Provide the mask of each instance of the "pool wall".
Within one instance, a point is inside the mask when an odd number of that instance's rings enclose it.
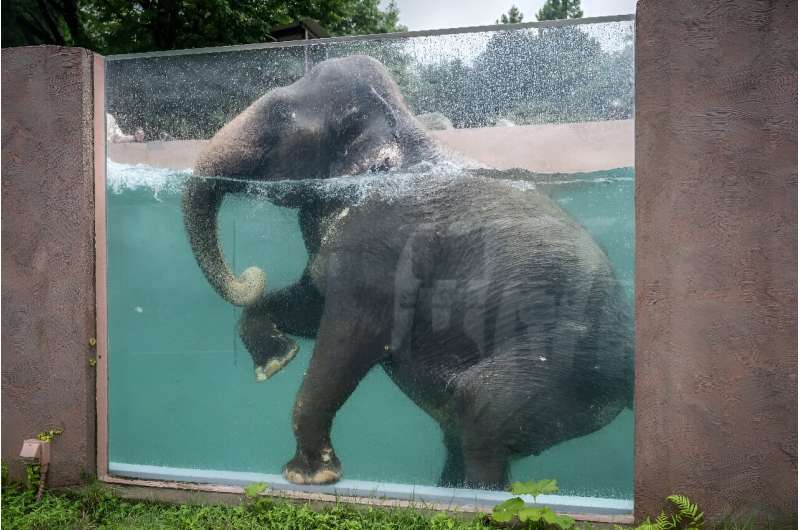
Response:
[[[697,501],[711,518],[757,510],[781,513],[797,511],[797,323],[796,8],[790,3],[731,2],[717,8],[684,0],[670,3],[639,2],[636,26],[636,165],[637,327],[635,511],[637,518],[660,511],[665,494],[682,493]],[[66,429],[53,443],[50,486],[78,483],[86,472],[106,476],[104,452],[94,459],[103,446],[104,358],[94,368],[89,362],[98,353],[88,344],[95,334],[95,274],[95,214],[93,179],[103,164],[93,165],[95,84],[102,60],[83,50],[54,47],[5,49],[2,53],[2,200],[3,404],[2,457],[16,477],[24,476],[24,467],[17,457],[23,440],[53,426]],[[95,409],[95,370],[99,375],[98,416]],[[100,448],[95,444],[95,419],[99,427]]]

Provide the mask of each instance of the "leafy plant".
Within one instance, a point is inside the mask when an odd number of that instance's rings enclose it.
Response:
[[[36,439],[45,442],[50,442],[57,436],[63,433],[63,429],[52,429],[50,430],[42,431],[36,435]]]
[[[704,514],[699,509],[698,505],[690,501],[687,496],[677,495],[669,495],[666,500],[672,505],[674,513],[670,515],[665,511],[662,510],[653,522],[648,518],[635,530],[701,530],[704,526]],[[616,530],[622,530],[620,526],[616,526]]]
[[[396,530],[400,529],[461,530],[485,530],[482,518],[462,519],[440,513],[432,516],[410,508],[397,509],[357,508],[342,504],[315,509],[309,506],[263,497],[245,506],[226,506],[195,504],[174,505],[161,502],[137,501],[122,499],[116,496],[113,490],[99,483],[95,483],[79,490],[45,493],[41,503],[36,503],[32,493],[12,485],[3,489],[2,508],[2,530],[63,529],[182,529],[242,529],[282,528],[291,529]]]
[[[39,482],[41,478],[41,469],[39,464],[33,463],[27,463],[26,466],[26,484],[28,491],[35,492],[38,488]]]
[[[534,501],[537,496],[542,494],[557,493],[559,490],[556,480],[552,479],[544,479],[539,481],[517,482],[512,483],[510,489],[513,494],[518,495],[530,495],[534,497]]]
[[[526,523],[533,528],[557,528],[566,530],[571,528],[575,525],[575,521],[567,516],[557,514],[548,507],[527,507],[521,497],[513,497],[493,507],[492,520],[499,523],[509,523],[516,517],[521,523]],[[517,482],[512,483],[510,490],[515,495],[531,495],[536,502],[536,497],[542,494],[555,493],[559,490],[555,479],[544,479],[539,481]]]
[[[244,488],[244,492],[245,496],[249,499],[254,499],[258,498],[261,494],[269,488],[268,484],[262,483],[252,483]]]

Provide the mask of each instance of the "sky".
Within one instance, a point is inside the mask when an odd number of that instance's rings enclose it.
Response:
[[[514,4],[524,13],[523,22],[535,22],[535,14],[544,3],[544,0],[395,0],[400,12],[400,23],[407,26],[410,31],[488,25],[492,24]],[[591,17],[634,13],[636,0],[582,0],[581,5],[585,17]],[[388,0],[382,0],[381,4],[383,8],[388,4]]]

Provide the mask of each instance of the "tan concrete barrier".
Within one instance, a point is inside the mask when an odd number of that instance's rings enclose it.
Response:
[[[634,165],[634,137],[633,120],[616,121],[447,130],[430,133],[446,148],[489,166],[501,169],[516,167],[543,172],[577,172],[610,169],[618,167],[630,167]],[[108,148],[108,157],[115,162],[129,164],[143,164],[174,169],[190,169],[199,153],[206,144],[207,140],[185,140],[181,141],[110,144]]]

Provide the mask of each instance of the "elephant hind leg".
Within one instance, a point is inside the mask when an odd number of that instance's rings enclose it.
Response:
[[[503,490],[508,482],[509,472],[509,456],[504,447],[503,442],[490,434],[480,431],[480,427],[474,426],[461,435],[447,434],[445,438],[445,443],[447,454],[445,463],[439,483],[441,487],[473,488],[499,490]]]
[[[509,454],[501,438],[479,431],[480,427],[476,426],[466,434],[463,443],[464,475],[464,483],[466,487],[495,490],[504,490],[509,481]]]
[[[465,487],[483,489],[504,490],[509,481],[509,460],[512,454],[511,447],[517,429],[512,427],[518,421],[513,413],[514,399],[519,399],[502,386],[508,381],[501,377],[503,370],[502,361],[496,358],[474,365],[460,374],[457,380],[454,395],[455,405],[458,412]],[[485,376],[492,373],[492,377]]]
[[[444,441],[446,452],[446,459],[439,481],[438,485],[444,487],[463,487],[465,481],[463,451],[460,436],[452,432],[445,431]]]

